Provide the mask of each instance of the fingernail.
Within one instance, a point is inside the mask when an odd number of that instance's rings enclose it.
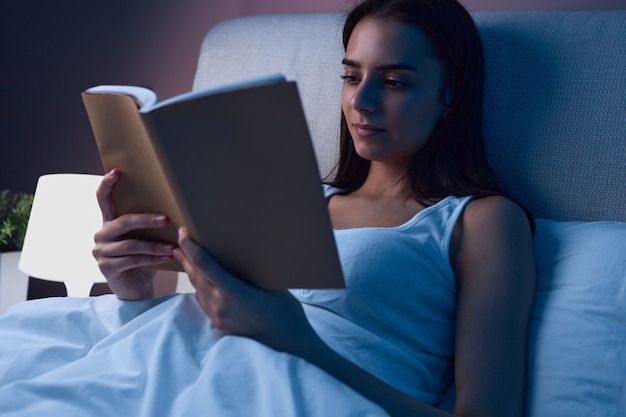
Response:
[[[165,215],[157,215],[159,216],[155,216],[154,221],[156,224],[160,224],[161,225],[166,223],[167,219]]]
[[[174,247],[173,245],[163,245],[161,249],[161,251],[162,253],[171,254],[173,253]]]

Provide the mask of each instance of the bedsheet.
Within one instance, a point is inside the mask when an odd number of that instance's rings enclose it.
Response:
[[[30,301],[16,305],[0,317],[0,414],[5,417],[42,415],[85,416],[219,416],[387,416],[384,411],[320,369],[299,358],[273,350],[252,340],[233,336],[219,337],[191,294],[174,294],[158,299],[124,302],[111,295],[92,298],[54,298]]]

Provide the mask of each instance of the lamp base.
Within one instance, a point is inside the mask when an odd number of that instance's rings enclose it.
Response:
[[[18,269],[18,265],[21,254],[19,251],[8,252],[0,253],[0,314],[13,305],[27,299],[28,285],[29,280],[27,275],[23,273]]]

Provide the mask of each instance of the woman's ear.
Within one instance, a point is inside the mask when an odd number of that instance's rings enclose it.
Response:
[[[453,101],[456,94],[456,92],[460,84],[458,83],[454,83],[447,86],[445,93],[444,101],[447,107],[451,106]]]
[[[443,110],[441,115],[441,119],[445,119],[448,115],[451,109],[454,98],[455,92],[459,84],[455,83],[456,84],[452,84],[447,87],[444,96],[444,104],[445,106]]]

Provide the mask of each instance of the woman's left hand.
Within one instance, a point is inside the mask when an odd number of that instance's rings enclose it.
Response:
[[[178,247],[174,251],[174,255],[183,267],[196,291],[196,298],[202,308],[210,318],[214,327],[225,335],[236,335],[252,338],[276,350],[301,356],[306,349],[319,340],[317,335],[310,325],[298,300],[288,290],[263,290],[247,284],[226,271],[201,247],[190,238],[186,229],[181,227],[179,231]]]

